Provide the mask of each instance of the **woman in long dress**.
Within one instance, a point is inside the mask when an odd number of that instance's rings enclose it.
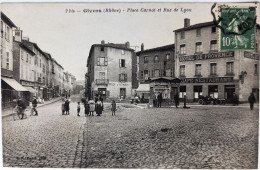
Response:
[[[96,110],[97,116],[100,116],[102,113],[103,109],[103,105],[100,99],[99,98],[96,104]]]
[[[90,117],[91,115],[94,116],[93,113],[95,110],[95,101],[92,99],[90,99],[88,103],[89,103],[89,107]]]

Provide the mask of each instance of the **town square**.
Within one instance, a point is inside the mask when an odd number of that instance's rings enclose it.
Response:
[[[1,165],[5,168],[70,168],[171,169],[258,169],[259,125],[259,72],[260,36],[259,3],[139,3],[3,3],[1,11],[1,78],[2,158]]]

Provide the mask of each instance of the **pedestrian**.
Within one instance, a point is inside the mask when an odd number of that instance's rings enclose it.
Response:
[[[61,98],[62,102],[61,108],[62,112],[62,115],[66,114],[65,113],[65,98],[63,97]]]
[[[65,105],[65,114],[68,115],[69,115],[70,105],[69,107],[70,102],[69,99],[66,99],[65,102],[64,107]]]
[[[89,105],[89,110],[90,116],[94,116],[93,113],[95,110],[95,103],[93,99],[91,98],[88,103]]]
[[[36,108],[37,106],[37,101],[36,96],[34,96],[32,101],[32,105],[31,114],[32,116],[34,111],[35,112],[35,116],[38,116],[38,112]]]
[[[158,107],[161,107],[162,99],[162,93],[159,93],[158,98]]]
[[[85,105],[84,103],[85,112],[85,116],[86,118],[89,114],[89,110],[90,110],[88,101],[86,99]]]
[[[77,116],[80,116],[80,102],[78,102],[77,109]]]
[[[179,96],[177,92],[174,96],[174,99],[176,108],[178,108],[179,104]]]
[[[17,105],[19,109],[19,113],[23,116],[21,116],[21,119],[23,119],[25,113],[26,105],[24,100],[19,97],[18,96]]]
[[[99,95],[99,99],[102,103],[102,111],[104,111],[103,103],[103,99],[102,95]]]
[[[112,105],[111,109],[112,113],[112,117],[114,115],[115,116],[116,107],[116,103],[115,100],[112,100],[111,107]]]
[[[99,100],[101,99],[98,99],[96,105],[96,110],[97,116],[100,116],[102,113],[103,109],[103,105],[101,101]]]
[[[251,93],[251,94],[248,99],[248,100],[250,104],[250,109],[253,110],[254,104],[256,100],[253,93]]]
[[[99,96],[98,98],[98,94],[96,94],[95,97],[95,103],[97,103]]]

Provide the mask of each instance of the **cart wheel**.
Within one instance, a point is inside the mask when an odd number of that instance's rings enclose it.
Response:
[[[202,105],[204,104],[204,101],[201,99],[200,100],[199,98],[198,103]]]

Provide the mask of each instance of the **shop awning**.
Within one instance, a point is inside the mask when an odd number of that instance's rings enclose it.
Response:
[[[2,80],[5,82],[15,90],[18,91],[29,91],[25,88],[14,79],[11,78],[1,77],[1,81]]]
[[[28,87],[24,86],[28,91],[32,93],[36,93],[36,90],[31,87]]]
[[[136,90],[136,92],[149,93],[150,93],[150,84],[139,84],[139,86]]]

